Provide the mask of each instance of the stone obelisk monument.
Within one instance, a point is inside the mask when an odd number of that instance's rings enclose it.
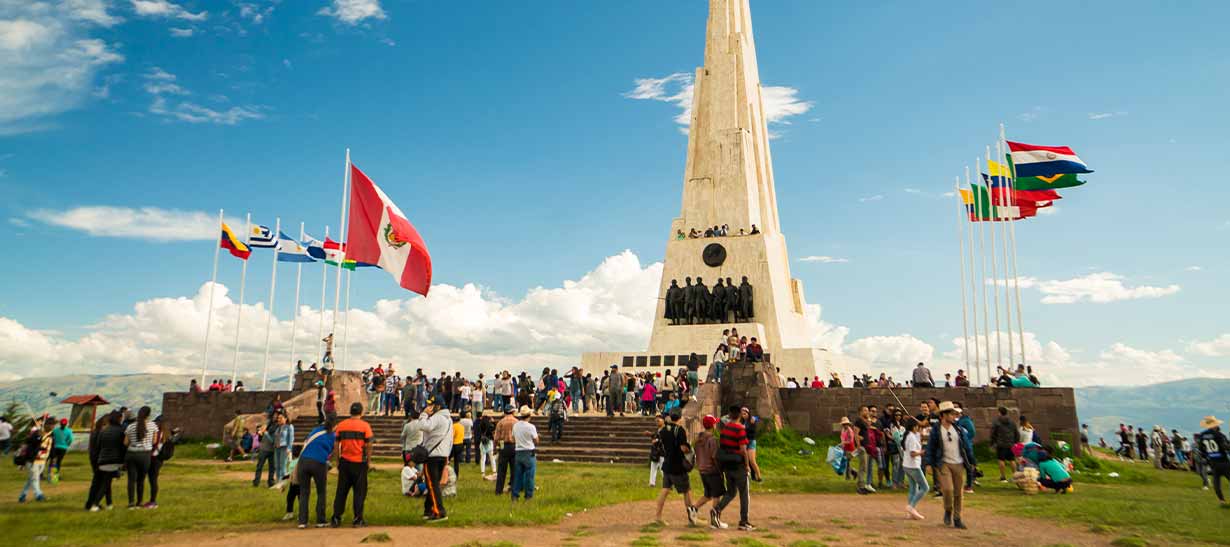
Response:
[[[748,0],[710,0],[703,67],[696,70],[680,216],[671,223],[655,319],[647,353],[586,353],[581,364],[592,369],[615,364],[625,367],[680,367],[692,352],[711,360],[724,329],[736,328],[741,336],[756,337],[782,374],[803,379],[832,372],[863,372],[855,362],[813,346],[813,334],[804,315],[806,304],[802,284],[791,276],[786,242],[780,227],[774,178]],[[727,226],[726,236],[690,238],[689,234]],[[689,283],[704,285],[703,294],[688,287]]]

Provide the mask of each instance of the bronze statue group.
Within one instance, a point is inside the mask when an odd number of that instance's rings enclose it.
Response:
[[[737,287],[730,276],[725,278],[725,284],[720,276],[712,288],[705,285],[702,277],[697,276],[694,283],[691,277],[685,277],[685,286],[680,286],[677,279],[672,279],[665,298],[666,302],[664,317],[676,325],[739,322],[746,322],[753,318],[753,288],[745,275]]]

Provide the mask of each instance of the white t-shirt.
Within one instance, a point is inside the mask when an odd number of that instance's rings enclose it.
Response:
[[[7,440],[11,439],[11,433],[13,428],[12,423],[4,422],[0,424],[0,441]]]
[[[481,409],[484,399],[484,388],[480,388],[476,389],[473,389],[470,395],[472,402],[476,409]]]
[[[132,423],[126,428],[125,433],[128,440],[128,450],[135,452],[149,452],[153,450],[153,444],[154,438],[158,431],[158,426],[154,422],[150,421],[146,423],[146,433],[143,440],[137,440],[137,422]]]
[[[413,466],[408,465],[403,467],[401,474],[401,485],[403,495],[409,495],[418,478],[418,470]]]
[[[1028,443],[1032,442],[1034,429],[1030,428],[1018,427],[1019,437],[1019,443]]]
[[[459,388],[459,392],[461,399],[468,400],[472,397],[471,396],[472,388],[468,385],[464,385]]]
[[[458,421],[463,427],[463,439],[472,439],[473,433],[473,420],[468,417],[464,417]]]
[[[535,440],[538,435],[536,427],[527,420],[519,420],[513,425],[512,432],[515,443],[515,451],[532,450],[536,449]]]
[[[904,451],[902,455],[902,468],[921,469],[921,457],[922,447],[920,437],[916,432],[908,432],[904,439]],[[912,456],[911,452],[919,452],[919,456]]]
[[[960,449],[960,436],[955,426],[949,426],[941,425],[940,430],[942,449],[942,462],[946,464],[962,464],[963,460]]]

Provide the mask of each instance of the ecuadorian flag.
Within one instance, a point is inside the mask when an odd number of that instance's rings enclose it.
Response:
[[[228,225],[224,222],[221,227],[220,247],[227,250],[233,256],[247,261],[251,253],[250,248],[237,237]]]

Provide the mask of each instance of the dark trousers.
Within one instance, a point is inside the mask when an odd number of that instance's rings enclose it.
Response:
[[[1072,484],[1071,478],[1063,481],[1054,481],[1046,478],[1042,478],[1037,482],[1045,488],[1054,490],[1058,492],[1064,490]]]
[[[286,504],[286,513],[294,513],[295,503],[296,499],[300,497],[300,488],[299,484],[291,483],[287,489]]]
[[[726,492],[724,496],[713,508],[720,514],[725,508],[737,495],[740,503],[740,524],[748,523],[749,499],[747,469],[741,465],[723,470]]]
[[[1209,462],[1208,465],[1215,492],[1219,500],[1225,501],[1220,479],[1225,478],[1230,482],[1230,462]]]
[[[439,518],[447,516],[440,490],[440,483],[446,463],[446,457],[429,457],[425,463],[424,470],[426,477],[427,492],[424,498],[424,516]]]
[[[129,506],[142,504],[144,496],[144,485],[146,477],[150,467],[151,457],[151,452],[138,452],[130,451],[126,454],[125,461],[128,478],[127,488],[128,500]]]
[[[549,421],[549,429],[552,441],[557,443],[561,438],[565,420],[563,417],[551,417]]]
[[[353,462],[341,459],[338,468],[338,482],[333,505],[333,519],[339,519],[344,514],[347,497],[353,488],[353,505],[354,521],[362,520],[365,500],[367,492],[367,477],[368,465],[364,462]]]
[[[96,505],[101,506],[105,497],[106,505],[111,505],[112,501],[111,490],[113,481],[118,473],[114,471],[102,471],[97,468],[94,468],[89,491],[85,507],[88,509]]]
[[[464,457],[464,463],[468,464],[471,463],[471,452],[473,443],[473,439],[463,439]]]
[[[253,485],[258,484],[265,465],[268,464],[267,479],[267,484],[271,487],[274,483],[274,478],[276,466],[274,462],[274,453],[261,450],[258,454],[255,473],[253,480]]]
[[[155,457],[151,459],[150,467],[148,474],[148,478],[150,486],[150,503],[156,503],[159,489],[159,484],[158,482],[161,468],[163,465],[163,461]]]
[[[326,464],[321,462],[307,459],[300,459],[296,467],[296,472],[298,476],[299,490],[299,502],[298,523],[304,525],[308,524],[308,507],[312,493],[311,483],[315,483],[316,496],[315,513],[316,523],[321,524],[326,522],[325,512],[326,508],[327,480],[327,474],[328,470]]]
[[[511,474],[514,463],[515,455],[515,444],[510,442],[503,445],[498,453],[496,466],[497,470],[497,475],[495,489],[495,493],[498,495],[502,494],[507,480],[511,481]]]
[[[456,444],[452,446],[451,457],[453,470],[455,475],[459,480],[459,463],[464,453],[465,445],[464,444]]]

